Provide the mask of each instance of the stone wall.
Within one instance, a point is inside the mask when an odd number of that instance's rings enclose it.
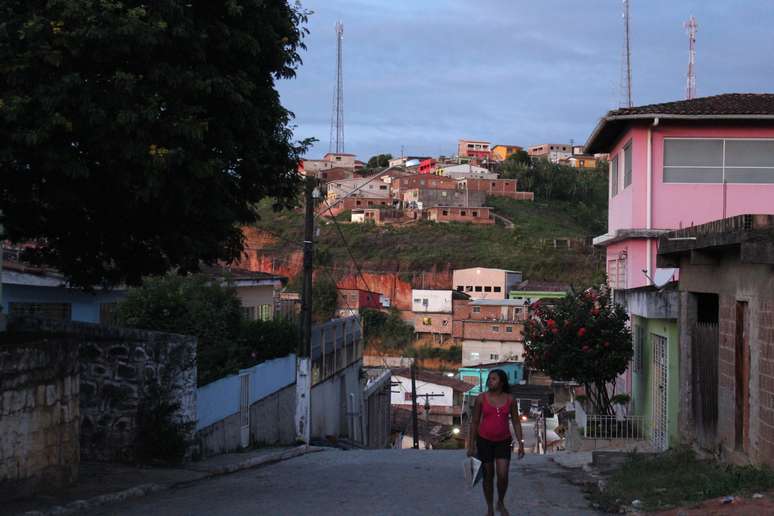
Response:
[[[64,338],[50,339],[40,335],[12,336],[6,334],[0,337],[0,501],[28,495],[43,488],[60,488],[77,480],[79,458],[79,401],[78,343]]]
[[[194,422],[196,418],[196,337],[82,323],[53,321],[28,318],[17,318],[10,321],[10,330],[18,334],[43,333],[51,335],[50,342],[60,339],[79,342],[80,376],[80,446],[82,459],[105,461],[134,461],[134,456],[138,409],[145,398],[154,396],[153,387],[161,382],[169,385],[169,396],[181,404],[176,416],[180,421]]]

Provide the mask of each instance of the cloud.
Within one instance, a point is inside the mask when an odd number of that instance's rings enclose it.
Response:
[[[283,103],[296,114],[297,138],[316,137],[320,141],[309,154],[314,156],[327,152],[335,72],[335,21],[344,21],[344,108],[346,150],[365,158],[380,152],[399,153],[402,144],[412,154],[452,153],[460,137],[486,138],[494,142],[525,145],[549,141],[584,142],[598,119],[619,102],[623,32],[620,0],[388,0],[307,0],[303,6],[314,11],[309,24],[308,50],[296,79],[278,83]],[[684,95],[687,43],[682,24],[692,13],[698,18],[698,93],[706,95],[732,91],[766,91],[774,67],[767,55],[770,37],[765,27],[774,16],[764,1],[741,0],[735,3],[699,1],[631,0],[632,51],[634,100],[637,105],[679,99]]]

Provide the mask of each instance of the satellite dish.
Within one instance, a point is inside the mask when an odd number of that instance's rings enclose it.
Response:
[[[653,282],[657,288],[661,288],[673,280],[676,273],[678,269],[672,268],[657,268]]]

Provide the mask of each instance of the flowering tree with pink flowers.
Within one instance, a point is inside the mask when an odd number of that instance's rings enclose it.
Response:
[[[524,328],[524,337],[526,364],[549,375],[556,380],[576,381],[585,387],[588,398],[598,414],[614,414],[611,399],[615,395],[615,378],[626,370],[633,353],[631,333],[627,325],[628,316],[623,306],[613,303],[608,294],[592,290],[588,290],[578,294],[573,293],[551,306],[536,302],[530,308],[530,317]]]

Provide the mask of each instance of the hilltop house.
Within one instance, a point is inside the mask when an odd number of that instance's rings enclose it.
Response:
[[[586,144],[588,154],[610,153],[608,232],[594,239],[594,244],[605,248],[608,280],[616,301],[624,304],[630,313],[635,352],[631,368],[621,380],[620,391],[632,393],[630,412],[645,416],[651,422],[653,443],[656,449],[664,449],[679,442],[678,412],[682,419],[686,414],[679,412],[680,378],[688,365],[680,360],[677,322],[680,308],[677,288],[670,284],[679,279],[679,271],[670,267],[657,267],[656,256],[659,237],[670,231],[745,213],[774,214],[774,94],[728,94],[682,101],[613,110],[600,120]]]
[[[475,386],[442,373],[433,372],[422,370],[415,371],[417,402],[421,417],[425,410],[425,401],[430,405],[428,420],[442,424],[460,424],[463,407],[464,395]],[[411,375],[409,369],[392,369],[392,381],[398,384],[393,390],[391,401],[392,407],[405,408],[410,409],[412,402]],[[429,396],[425,399],[423,394],[435,394],[438,396]]]

